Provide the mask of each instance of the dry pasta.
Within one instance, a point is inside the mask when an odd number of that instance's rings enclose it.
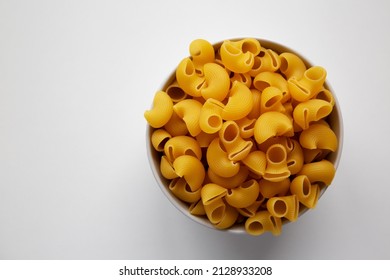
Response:
[[[159,170],[162,177],[166,179],[169,192],[187,205],[189,213],[208,220],[216,229],[227,229],[237,225],[245,228],[248,234],[257,236],[267,232],[277,235],[281,235],[283,223],[296,221],[300,211],[316,207],[322,189],[330,185],[335,175],[335,167],[328,157],[338,150],[339,140],[329,118],[335,108],[335,98],[325,83],[326,70],[320,66],[309,66],[297,55],[290,52],[280,52],[261,44],[251,37],[238,40],[227,40],[215,46],[202,39],[196,39],[189,45],[189,55],[178,64],[174,76],[162,90],[156,92],[151,109],[143,114],[151,129],[150,143],[159,160]]]

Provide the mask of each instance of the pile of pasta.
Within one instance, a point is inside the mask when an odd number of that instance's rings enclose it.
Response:
[[[262,47],[259,40],[251,38],[236,40],[226,40],[217,47],[202,39],[193,40],[189,48],[190,56],[182,60],[177,67],[174,81],[163,90],[156,92],[151,110],[146,111],[144,116],[152,128],[151,143],[161,157],[160,170],[163,177],[169,180],[169,190],[178,198],[188,204],[188,211],[194,215],[205,216],[217,229],[226,229],[238,224],[245,227],[246,232],[252,235],[259,235],[268,231],[275,235],[281,234],[282,224],[287,221],[294,222],[302,210],[315,207],[322,189],[331,183],[335,174],[335,167],[326,157],[337,150],[338,138],[327,121],[335,103],[332,93],[324,86],[327,71],[319,66],[307,67],[299,56],[288,52],[278,53],[274,50]]]

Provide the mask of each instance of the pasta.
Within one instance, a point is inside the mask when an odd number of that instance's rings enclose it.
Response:
[[[205,170],[203,164],[195,157],[187,155],[182,155],[175,159],[173,166],[175,171],[177,175],[184,178],[192,191],[195,191],[201,188],[203,181],[205,177]]]
[[[235,162],[243,159],[250,153],[253,143],[250,141],[242,139],[239,129],[238,125],[233,121],[226,121],[222,126],[219,132],[219,136],[220,140],[224,147],[228,155],[228,159]]]
[[[254,129],[254,135],[256,142],[260,144],[272,137],[279,136],[293,136],[293,126],[291,120],[287,116],[282,113],[271,111],[273,112],[268,112],[261,114],[259,118],[256,121]]]
[[[226,105],[222,111],[222,118],[225,120],[238,120],[247,116],[252,109],[253,105],[253,101],[251,92],[249,88],[242,83],[235,81],[232,86],[230,91],[230,95],[228,101]]]
[[[187,99],[181,101],[177,103],[173,106],[173,109],[176,113],[186,124],[188,130],[191,135],[191,136],[195,136],[199,134],[201,131],[201,129],[199,125],[199,118],[202,106],[203,105],[199,102],[193,99]]]
[[[303,148],[314,150],[312,149],[324,149],[332,151],[336,151],[338,144],[337,137],[330,127],[326,125],[320,124],[312,124],[309,128],[305,130],[300,134],[299,141]]]
[[[145,111],[144,116],[150,127],[150,147],[153,157],[159,161],[159,172],[170,193],[188,207],[184,209],[201,219],[205,219],[217,229],[227,229],[235,226],[244,228],[248,234],[257,236],[269,231],[272,235],[281,235],[283,223],[296,221],[299,214],[316,206],[322,190],[332,183],[336,171],[332,160],[339,147],[338,128],[333,123],[333,116],[336,100],[326,84],[326,70],[320,66],[309,66],[296,54],[289,52],[279,52],[254,38],[246,38],[238,40],[227,40],[216,46],[203,39],[196,39],[189,45],[189,56],[180,61],[173,76],[162,89],[155,93],[151,110]]]
[[[253,204],[256,200],[258,196],[259,192],[259,185],[256,180],[252,179],[243,183],[238,187],[237,188],[229,189],[227,194],[226,197],[226,202],[232,206],[236,208],[244,208],[249,206]]]
[[[301,79],[297,79],[296,77],[291,77],[288,81],[288,88],[293,99],[298,101],[303,102],[308,100],[318,93],[322,89],[326,76],[326,70],[319,66],[313,66],[305,71]]]
[[[143,114],[145,118],[151,127],[155,128],[160,128],[164,126],[170,119],[173,113],[173,103],[171,98],[166,93],[162,91],[158,91],[155,95],[153,102],[153,106],[152,110],[147,111]]]

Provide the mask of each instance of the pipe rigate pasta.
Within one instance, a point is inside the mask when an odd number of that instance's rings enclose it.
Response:
[[[299,209],[299,203],[298,199],[296,195],[288,195],[290,196],[274,197],[270,198],[267,202],[267,209],[271,214],[273,216],[279,218],[285,218],[289,220],[290,221],[296,221],[298,217]]]
[[[196,157],[200,160],[202,157],[202,152],[200,147],[198,143],[194,138],[187,136],[177,136],[172,138],[167,141],[164,147],[164,152],[167,158],[170,162],[172,162],[178,157],[184,155],[191,155]]]
[[[189,186],[191,191],[195,191],[202,187],[202,184],[205,177],[205,170],[203,165],[200,160],[195,157],[187,155],[182,155],[174,160],[173,165],[175,171],[178,176],[183,177]]]
[[[236,208],[244,208],[249,206],[253,204],[256,200],[258,196],[259,192],[259,185],[257,181],[253,179],[243,183],[238,187],[237,188],[229,189],[225,199],[227,203]]]
[[[241,184],[248,178],[249,172],[248,168],[246,166],[242,165],[241,165],[239,170],[238,173],[231,177],[222,177],[213,172],[211,168],[208,169],[207,174],[207,175],[211,182],[219,185],[227,189],[231,189],[237,187]]]
[[[241,136],[239,127],[236,122],[232,121],[226,121],[222,126],[219,132],[219,136],[220,140],[226,151],[228,155],[228,159],[235,162],[243,159],[250,153],[253,143],[248,140],[244,140]]]
[[[299,141],[303,148],[310,149],[323,149],[332,151],[336,151],[338,144],[337,137],[333,131],[330,127],[322,124],[312,124],[309,128],[305,130],[300,134]]]
[[[280,70],[283,75],[288,79],[292,77],[296,79],[300,79],[303,75],[307,68],[306,67],[305,63],[296,55],[292,53],[286,52],[283,53],[279,55],[280,59]]]
[[[194,97],[201,97],[201,90],[204,84],[205,80],[196,70],[195,66],[193,62],[190,58],[184,58],[179,64],[176,70],[176,76],[177,82],[184,92]]]
[[[155,96],[153,100],[153,108],[150,110],[145,112],[144,115],[145,118],[149,124],[151,126],[155,128],[160,128],[164,126],[170,119],[173,113],[173,103],[170,97],[166,93],[162,91],[158,91],[155,95]]]
[[[326,161],[325,159],[318,162],[314,162],[308,163],[303,165],[302,169],[296,174],[301,175],[306,175],[311,183],[319,182],[322,183],[327,186],[331,183],[334,177],[335,173],[335,168],[333,164],[327,160]]]
[[[328,102],[323,100],[317,99],[312,99],[301,103],[296,106],[293,112],[293,117],[295,122],[304,130],[309,128],[310,123],[323,119],[329,115],[334,107]]]
[[[221,101],[225,99],[229,92],[230,86],[230,79],[224,68],[219,65],[215,63],[208,63],[204,65],[204,73],[205,83],[201,90],[202,97],[206,100],[210,98],[217,99],[215,100]]]
[[[199,125],[199,118],[202,106],[203,105],[199,102],[193,99],[187,99],[181,101],[177,103],[173,106],[173,109],[176,113],[186,124],[188,130],[191,135],[191,136],[195,136],[199,134],[201,131],[201,129]]]
[[[253,105],[253,100],[251,92],[249,88],[242,83],[235,81],[232,86],[230,91],[230,95],[227,102],[226,106],[222,109],[222,118],[225,120],[238,120],[247,116],[251,112]]]
[[[189,47],[189,52],[192,58],[193,63],[196,70],[197,71],[201,74],[203,73],[203,67],[206,63],[210,63],[214,62],[215,58],[215,54],[213,46],[207,41],[203,39],[197,39],[192,41]]]
[[[199,125],[202,131],[206,133],[211,134],[218,132],[221,128],[223,123],[222,116],[222,111],[224,107],[224,104],[219,101],[212,98],[206,100],[201,109],[199,117]]]
[[[166,130],[162,129],[156,129],[152,134],[151,138],[151,142],[155,150],[159,151],[160,152],[164,151],[164,146],[167,141],[172,137]]]
[[[273,111],[271,112],[267,112],[262,114],[257,120],[255,124],[254,131],[254,135],[256,142],[260,144],[272,137],[279,136],[293,136],[293,126],[291,120],[287,116],[282,113]]]
[[[199,200],[201,196],[201,190],[200,188],[194,191],[189,188],[187,183],[185,179],[181,178],[177,178],[172,180],[169,185],[169,190],[177,197],[182,200],[186,202],[191,203],[195,202]]]
[[[240,163],[231,161],[228,157],[228,155],[221,147],[219,138],[215,138],[210,144],[207,150],[206,156],[209,167],[214,173],[222,177],[231,177],[235,175],[239,172],[240,167]]]
[[[334,156],[338,148],[338,125],[334,123],[336,100],[325,82],[326,70],[319,66],[309,66],[300,56],[285,50],[277,50],[251,37],[237,40],[227,40],[216,46],[203,39],[194,40],[189,47],[189,56],[180,61],[175,72],[162,89],[156,92],[151,110],[145,112],[144,116],[150,127],[149,139],[153,157],[157,160],[162,181],[166,181],[168,192],[188,206],[187,211],[201,219],[207,219],[216,229],[227,229],[234,226],[243,227],[249,235],[258,235],[268,232],[279,236],[284,222],[292,222],[306,209],[315,207],[321,193],[332,181],[335,175]]]
[[[299,79],[292,77],[288,80],[288,88],[293,99],[294,99],[300,102],[306,101],[310,99],[318,93],[322,88],[325,81],[327,75],[326,71],[323,67],[317,66],[313,66],[305,71],[302,77]]]
[[[245,223],[245,228],[248,233],[248,234],[256,236],[263,234],[265,232],[270,231],[273,235],[277,236],[281,234],[281,232],[282,224],[281,219],[271,215],[267,210],[263,210],[258,212],[253,216],[248,218]]]
[[[314,208],[316,205],[319,198],[320,190],[319,186],[316,184],[311,184],[307,176],[303,175],[301,175],[294,178],[295,179],[291,182],[290,189],[291,193],[296,195],[298,199],[298,201],[304,205],[309,208]]]

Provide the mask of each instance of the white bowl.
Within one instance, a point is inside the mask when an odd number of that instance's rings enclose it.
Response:
[[[150,141],[152,133],[154,129],[147,125],[146,138],[147,150],[147,154],[153,174],[160,188],[168,199],[179,211],[192,220],[204,226],[218,230],[209,221],[206,216],[196,216],[189,213],[189,205],[179,199],[168,189],[169,181],[162,176],[160,170],[160,164],[161,154],[154,149]],[[332,112],[327,118],[327,120],[338,139],[338,149],[330,154],[326,159],[333,163],[337,171],[337,169],[341,156],[343,141],[343,124],[340,106],[334,91],[331,87],[329,83],[325,80],[325,87],[332,92],[335,100],[335,105]],[[299,56],[304,62],[308,68],[314,65],[298,52],[278,43],[262,39],[256,38],[260,43],[262,47],[269,48],[279,53],[286,52],[290,52]],[[232,227],[224,230],[232,233],[247,234],[244,227],[244,224],[237,224]],[[175,79],[175,70],[168,77],[160,89],[165,90]],[[303,206],[299,209],[299,217],[309,209]],[[223,42],[218,42],[213,45],[215,49],[219,48]],[[320,197],[323,195],[327,188],[326,186],[321,189]],[[228,39],[233,41],[243,39],[241,38],[234,38],[232,39]],[[283,220],[283,225],[290,222],[287,220]]]

